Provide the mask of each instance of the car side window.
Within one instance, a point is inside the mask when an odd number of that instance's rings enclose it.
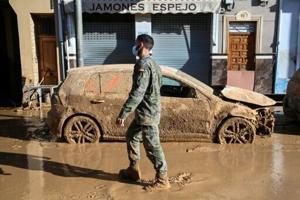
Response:
[[[99,73],[95,73],[93,74],[87,79],[86,80],[84,83],[84,93],[89,96],[91,96],[96,95],[100,93],[100,80]]]
[[[131,75],[132,77],[132,73],[128,72],[103,72],[105,73],[101,73],[100,77],[101,81],[101,93],[121,94],[128,94],[131,88],[132,80]]]
[[[195,89],[179,81],[169,77],[163,76],[162,80],[161,95],[162,96],[171,97],[190,98],[195,98],[197,97]]]

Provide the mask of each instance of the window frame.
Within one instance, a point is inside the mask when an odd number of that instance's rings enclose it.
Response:
[[[162,83],[161,87],[163,87],[163,78],[167,78],[172,80],[173,81],[179,82],[182,85],[180,86],[185,86],[191,88],[189,89],[194,90],[195,94],[195,97],[186,97],[170,96],[165,96],[161,95],[161,97],[174,98],[191,99],[199,99],[199,90],[196,88],[187,83],[183,80],[174,76],[171,76],[164,74],[162,76]],[[172,86],[171,84],[170,86]],[[203,94],[202,96],[204,96]]]
[[[129,76],[127,78],[131,80],[132,78],[132,71],[128,70],[123,70],[121,71],[107,71],[99,72],[99,76],[100,90],[100,94],[105,95],[128,95],[129,91],[130,93],[132,82],[130,85],[128,82],[128,90],[120,90],[123,92],[117,91],[111,91],[109,92],[104,90],[105,84],[103,84],[103,82],[104,77],[108,74],[113,75],[113,74],[117,74],[121,76],[125,74]]]

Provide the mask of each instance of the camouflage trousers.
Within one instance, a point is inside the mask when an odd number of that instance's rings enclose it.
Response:
[[[158,125],[147,126],[145,125],[140,125],[135,122],[135,120],[133,120],[127,131],[126,136],[128,156],[129,157],[130,165],[133,166],[137,164],[139,162],[140,158],[140,142],[143,141],[143,143],[146,153],[147,156],[153,164],[156,171],[156,173],[163,173],[167,172],[167,164],[166,162],[164,153],[160,142]]]

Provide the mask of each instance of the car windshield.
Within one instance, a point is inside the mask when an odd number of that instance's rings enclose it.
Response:
[[[207,92],[212,92],[213,90],[213,89],[204,83],[195,78],[190,75],[186,74],[187,73],[180,71],[182,70],[178,70],[176,74],[184,79],[186,79],[190,81],[194,84],[200,86],[205,90],[209,91]]]

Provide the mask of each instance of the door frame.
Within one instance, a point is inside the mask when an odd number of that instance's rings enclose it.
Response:
[[[34,45],[32,49],[33,53],[33,57],[35,61],[33,63],[33,68],[35,72],[34,75],[34,84],[36,84],[40,82],[40,69],[41,63],[40,65],[41,60],[40,49],[40,37],[47,36],[51,36],[56,37],[55,32],[55,23],[54,26],[50,26],[53,28],[53,32],[49,33],[40,33],[39,29],[38,28],[41,24],[43,19],[48,18],[52,19],[54,22],[54,14],[52,13],[31,13],[31,19],[30,23],[32,24],[31,30],[31,34],[34,41]],[[57,84],[61,82],[60,70],[59,59],[59,50],[57,44],[57,38],[56,41],[56,64],[57,68],[58,80]]]
[[[229,26],[230,22],[246,22],[244,23],[251,22],[255,22],[256,24],[256,49],[255,47],[256,52],[255,52],[256,54],[261,53],[262,37],[263,26],[262,25],[263,16],[259,15],[250,16],[252,17],[248,20],[239,20],[236,16],[232,15],[227,15],[229,16],[224,16],[223,33],[223,53],[225,54],[229,53],[227,52],[229,40]]]
[[[38,49],[39,53],[38,51],[39,56],[38,63],[38,78],[39,76],[38,81],[40,82],[43,77],[42,77],[41,73],[41,69],[43,62],[42,64],[43,60],[43,56],[41,52],[42,46],[41,47],[42,43],[41,41],[42,39],[46,41],[49,40],[47,41],[54,40],[55,42],[55,46],[57,41],[56,38],[56,36],[43,35],[39,35],[37,39],[38,41],[39,48]],[[57,62],[58,57],[57,54],[57,45],[55,49],[55,53],[56,61],[55,59],[56,64],[57,76],[57,83],[55,84],[58,84],[60,80],[59,81],[59,74],[60,76],[59,71],[58,65],[59,66]]]

